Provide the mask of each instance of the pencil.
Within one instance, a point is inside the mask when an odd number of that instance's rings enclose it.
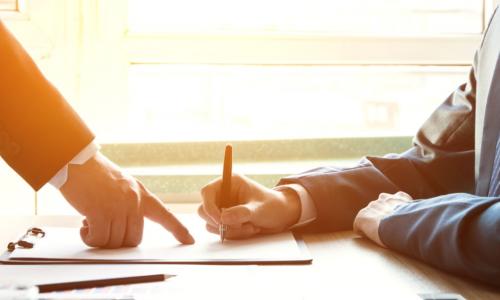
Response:
[[[231,190],[232,168],[232,144],[227,144],[225,148],[225,152],[223,166],[222,182],[221,193],[218,200],[219,201],[218,205],[221,211],[225,208],[229,207],[231,204],[230,197],[231,199]],[[221,222],[219,225],[219,231],[221,243],[224,243],[225,235],[227,230],[227,226]]]
[[[138,276],[124,277],[103,279],[82,281],[67,282],[47,284],[43,284],[37,285],[39,293],[43,293],[59,291],[64,291],[78,289],[82,289],[111,286],[131,284],[156,282],[163,281],[169,278],[174,277],[176,275],[158,274],[153,275],[148,275]]]

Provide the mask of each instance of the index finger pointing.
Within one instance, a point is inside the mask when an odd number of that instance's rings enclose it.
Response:
[[[163,204],[157,197],[151,194],[146,190],[144,188],[141,195],[143,206],[144,216],[157,223],[161,225],[170,232],[171,232],[178,241],[184,244],[194,244],[194,239],[191,235],[188,230]]]

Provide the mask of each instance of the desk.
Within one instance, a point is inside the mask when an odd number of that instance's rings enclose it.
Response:
[[[235,289],[244,291],[259,290],[261,295],[267,295],[272,289],[275,295],[281,295],[285,291],[299,299],[359,299],[356,295],[364,293],[380,300],[387,291],[398,291],[409,293],[453,292],[461,294],[467,299],[500,299],[500,290],[474,281],[453,276],[391,251],[376,246],[351,232],[338,232],[336,233],[314,234],[305,235],[304,239],[314,259],[312,265],[288,266],[185,266],[181,265],[141,266],[152,271],[162,271],[166,273],[173,270],[178,274],[195,272],[203,282],[204,295],[208,295],[207,299],[215,298],[219,291],[220,276],[210,276],[213,272],[223,270],[233,281],[241,276],[241,285]],[[31,225],[44,226],[79,226],[81,218],[65,216],[40,216],[36,217],[5,217],[0,220],[0,245],[6,245],[8,241],[14,240],[20,228],[26,228]],[[0,266],[0,278],[7,278],[13,273],[13,269],[20,266]],[[89,267],[119,270],[122,266],[88,266],[71,267],[71,273],[78,269],[82,270]],[[181,212],[195,211],[193,206],[170,206],[174,211]],[[50,266],[24,266],[24,268],[36,270],[37,274],[42,274],[45,268],[55,268]]]

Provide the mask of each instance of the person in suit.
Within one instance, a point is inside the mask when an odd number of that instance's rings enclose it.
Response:
[[[264,233],[273,233],[300,226],[307,232],[347,230],[353,229],[381,246],[390,248],[447,271],[500,286],[500,55],[500,14],[497,8],[475,57],[466,83],[458,87],[432,114],[417,133],[412,147],[402,154],[379,157],[365,157],[358,165],[351,168],[322,167],[284,178],[271,190],[244,176],[233,175],[231,201],[238,204],[222,211],[215,204],[221,188],[221,178],[217,179],[202,188],[203,203],[198,210],[209,231],[218,234],[218,223],[228,224],[227,238],[245,238]]]
[[[68,202],[85,217],[80,233],[83,240],[88,246],[112,248],[138,245],[142,237],[144,217],[160,223],[182,243],[193,243],[194,241],[188,230],[171,214],[158,198],[146,189],[141,182],[125,173],[102,154],[94,140],[94,135],[57,90],[44,77],[27,53],[0,20],[0,154],[5,161],[36,190],[49,182],[59,189]]]

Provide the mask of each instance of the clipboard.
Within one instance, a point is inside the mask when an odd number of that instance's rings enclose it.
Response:
[[[272,235],[264,235],[246,240],[229,240],[221,244],[218,236],[207,232],[201,219],[193,215],[178,216],[189,229],[197,242],[193,245],[181,245],[164,229],[156,223],[146,222],[143,241],[139,247],[132,248],[106,249],[89,248],[81,241],[78,228],[48,227],[43,229],[35,227],[28,229],[21,234],[18,241],[9,243],[5,252],[0,257],[0,264],[22,264],[26,265],[35,264],[207,264],[222,265],[273,264],[277,265],[290,264],[312,264],[312,257],[300,235],[295,235],[290,231]]]

